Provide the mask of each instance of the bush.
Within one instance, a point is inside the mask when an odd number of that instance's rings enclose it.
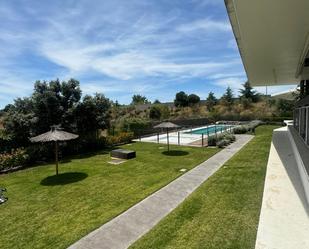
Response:
[[[137,118],[127,118],[122,120],[120,126],[118,127],[121,133],[122,132],[133,132],[135,136],[140,135],[140,133],[144,130],[149,129],[147,128],[152,128],[152,123],[148,120]]]
[[[234,135],[229,133],[219,133],[221,134],[217,134],[217,136],[214,135],[209,137],[208,142],[208,146],[219,146],[217,147],[221,148],[235,141],[236,139]]]
[[[234,142],[236,139],[235,135],[228,133],[224,133],[223,138],[224,139],[228,141],[230,142],[228,143]]]
[[[125,143],[130,143],[132,140],[134,136],[135,135],[131,132],[122,132],[115,136],[109,136],[105,139],[107,139],[107,144],[111,146],[116,145],[122,144]]]
[[[153,106],[150,109],[149,115],[150,119],[155,119],[159,120],[160,119],[162,115],[160,107],[157,105]]]
[[[107,144],[107,140],[106,137],[101,136],[103,137],[81,137],[77,140],[73,141],[70,141],[66,143],[61,143],[60,146],[61,146],[60,150],[63,154],[64,155],[78,154],[91,152],[106,148]]]
[[[248,124],[243,125],[235,127],[233,130],[234,133],[237,134],[244,134],[250,132],[254,133],[255,132],[255,128],[262,124],[264,122],[257,120],[253,121],[252,121]]]
[[[5,130],[1,129],[0,130],[0,152],[4,152],[9,151],[13,148],[13,145],[11,136],[7,135],[5,132]]]
[[[49,160],[55,157],[55,152],[54,145],[51,143],[38,143],[30,145],[26,148],[26,152],[29,158],[28,159],[30,163],[40,162],[44,161],[44,162]]]
[[[21,167],[25,166],[28,160],[28,156],[25,150],[20,148],[20,149],[13,150],[9,153],[4,153],[0,154],[0,171],[13,169],[13,168],[17,167]]]
[[[208,139],[208,146],[216,146],[217,142],[217,137],[215,136],[210,136]]]
[[[243,125],[239,126],[238,126],[233,129],[233,132],[236,134],[244,134],[248,132],[247,126]]]
[[[223,139],[217,142],[217,146],[220,148],[224,148],[226,146],[230,143],[230,141],[226,139]]]

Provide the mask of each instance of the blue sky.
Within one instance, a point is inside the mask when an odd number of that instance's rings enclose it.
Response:
[[[172,101],[177,91],[183,90],[189,93],[196,93],[204,99],[212,90],[219,98],[228,86],[232,87],[237,95],[240,84],[245,81],[246,77],[226,12],[223,0],[82,0],[76,1],[68,0],[39,1],[35,0],[1,0],[0,8],[0,108],[11,102],[16,98],[31,95],[35,80],[43,80],[76,78],[80,81],[83,94],[103,93],[108,97],[121,103],[130,103],[132,94],[142,94],[151,100]],[[291,86],[270,89],[270,92],[279,92],[291,88]]]

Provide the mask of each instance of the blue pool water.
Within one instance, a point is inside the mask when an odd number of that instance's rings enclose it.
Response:
[[[219,132],[224,131],[228,129],[233,126],[227,125],[215,125],[217,126],[212,126],[200,129],[194,130],[190,132],[187,133],[196,134],[212,134],[216,132],[216,131]]]

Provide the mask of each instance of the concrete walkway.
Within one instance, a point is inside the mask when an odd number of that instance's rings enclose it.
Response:
[[[234,143],[224,149],[209,159],[175,180],[166,186],[154,193],[112,220],[106,223],[69,247],[69,249],[122,249],[127,248],[152,228],[163,218],[167,215],[174,209],[198,187],[221,167],[227,161],[254,137],[250,135],[239,135]]]
[[[289,140],[287,127],[274,130],[267,168],[262,205],[255,249],[309,249],[309,209],[306,202],[304,190],[301,181],[295,157]]]

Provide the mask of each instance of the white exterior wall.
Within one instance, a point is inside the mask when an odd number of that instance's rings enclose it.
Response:
[[[289,137],[293,150],[294,155],[297,163],[298,169],[301,179],[305,192],[306,197],[308,205],[309,205],[309,176],[308,176],[303,162],[298,150],[292,134],[291,133],[290,128],[289,126],[288,131]]]

